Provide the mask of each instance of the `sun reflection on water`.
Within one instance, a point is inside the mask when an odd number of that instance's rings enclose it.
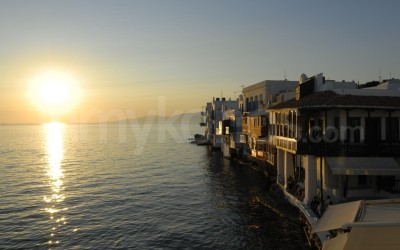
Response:
[[[64,125],[60,123],[50,123],[45,125],[46,132],[47,136],[47,142],[46,147],[47,151],[48,167],[47,172],[51,182],[52,186],[52,193],[51,198],[45,197],[46,202],[59,202],[64,200],[64,196],[61,192],[62,186],[62,177],[63,175],[61,167],[64,153],[63,144],[63,131]]]
[[[59,240],[56,239],[55,224],[59,227],[63,224],[66,224],[66,220],[65,216],[60,215],[59,212],[66,209],[61,209],[60,203],[64,201],[65,197],[63,193],[63,184],[62,177],[63,179],[62,163],[64,155],[63,136],[64,124],[60,123],[50,123],[44,125],[46,137],[47,164],[47,174],[50,182],[51,190],[51,194],[44,197],[44,201],[48,204],[44,210],[49,214],[49,218],[51,222],[52,227],[52,231],[50,234],[50,238],[47,244],[51,245],[55,244],[59,244]]]

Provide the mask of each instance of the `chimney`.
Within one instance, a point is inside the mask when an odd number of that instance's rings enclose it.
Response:
[[[310,78],[306,81],[301,83],[296,86],[296,100],[298,100],[304,97],[313,93],[314,92],[315,78],[316,77],[311,77],[313,78]]]

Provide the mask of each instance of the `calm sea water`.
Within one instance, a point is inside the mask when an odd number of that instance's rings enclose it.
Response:
[[[49,124],[30,126],[0,126],[0,249],[307,249],[300,226],[287,219],[279,217],[272,211],[258,203],[255,197],[268,191],[268,179],[249,168],[236,165],[217,154],[208,152],[206,148],[188,144],[190,133],[200,132],[199,128],[187,125],[178,127],[174,131],[171,126],[157,125],[132,128],[127,126],[75,125]]]

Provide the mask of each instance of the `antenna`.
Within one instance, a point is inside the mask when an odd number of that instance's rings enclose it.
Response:
[[[284,80],[287,80],[286,72],[286,68],[284,71]]]
[[[242,92],[242,90],[237,90],[233,92],[235,95],[235,99],[237,97],[237,93],[239,93],[239,96]]]
[[[379,70],[379,82],[381,82],[381,70]]]

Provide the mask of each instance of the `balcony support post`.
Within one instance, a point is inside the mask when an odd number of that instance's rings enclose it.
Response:
[[[322,198],[324,198],[323,191],[323,172],[322,157],[319,157],[320,169],[320,199],[321,201],[325,200]]]
[[[305,197],[304,202],[306,203],[310,202],[317,193],[317,181],[316,160],[315,156],[311,155],[304,155],[303,158],[302,164],[305,171],[305,178],[304,182],[305,186]]]
[[[297,110],[293,112],[295,112],[294,115],[296,119],[296,123],[295,128],[296,132],[295,130],[294,138],[297,139],[298,138],[297,135],[298,131],[297,131],[299,126],[298,122],[297,118],[298,119],[297,117],[298,113],[297,115],[297,111]]]

